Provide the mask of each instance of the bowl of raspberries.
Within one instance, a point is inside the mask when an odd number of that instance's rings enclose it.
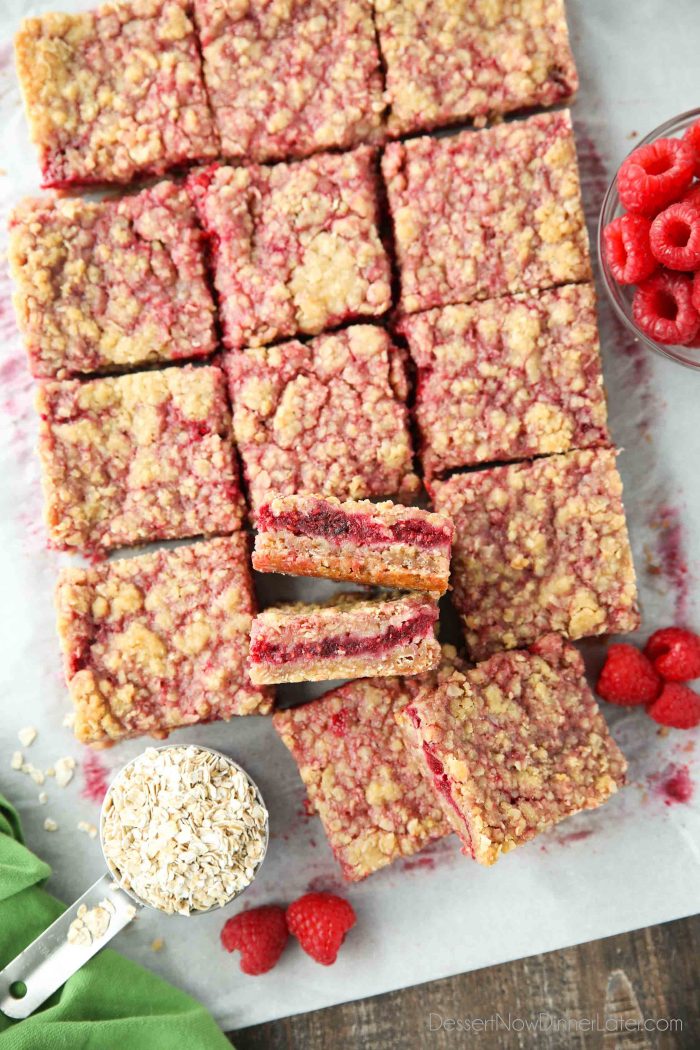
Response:
[[[621,319],[639,339],[665,356],[692,368],[700,368],[700,108],[673,118],[646,136],[626,157],[608,189],[602,205],[598,233],[599,256],[607,291]]]

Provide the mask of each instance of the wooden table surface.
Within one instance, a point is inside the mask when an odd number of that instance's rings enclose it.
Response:
[[[229,1033],[238,1050],[441,1050],[464,1045],[484,1050],[580,1050],[653,1050],[700,1049],[700,917],[689,918],[481,970],[395,992]],[[590,1025],[604,1029],[606,1017],[614,1018],[618,1031],[590,1031]],[[474,1031],[457,1030],[456,1021],[476,1020]],[[646,1030],[639,1031],[637,1024],[647,1018]],[[669,1030],[671,1018],[676,1020],[675,1031]],[[484,1028],[478,1032],[479,1018]]]

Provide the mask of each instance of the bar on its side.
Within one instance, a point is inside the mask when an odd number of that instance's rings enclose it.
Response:
[[[441,596],[448,587],[453,524],[448,517],[416,508],[400,506],[390,501],[379,503],[351,500],[342,502],[332,497],[294,495],[272,498],[258,513],[253,565],[258,571],[327,578],[358,583],[424,591]]]
[[[440,647],[435,637],[435,629],[439,616],[437,603],[427,596],[417,594],[391,595],[376,599],[368,599],[356,594],[342,594],[325,604],[294,604],[265,610],[254,619],[251,633],[250,656],[250,672],[253,683],[262,684],[415,674],[435,668],[440,658]]]

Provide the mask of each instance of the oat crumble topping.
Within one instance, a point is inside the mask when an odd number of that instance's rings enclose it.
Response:
[[[267,161],[301,157],[328,148],[348,148],[365,141],[380,141],[385,104],[370,0],[217,0],[195,0],[195,15],[202,45],[205,81],[221,139],[223,154],[232,159]]]
[[[218,292],[225,345],[232,349],[263,344],[300,333],[315,334],[354,318],[383,315],[391,306],[389,261],[378,231],[376,151],[367,146],[345,154],[322,154],[294,164],[278,164],[271,167],[211,167],[190,176],[187,186],[214,247],[215,286]]]
[[[127,183],[140,174],[159,174],[182,163],[216,157],[218,140],[207,100],[189,0],[127,0],[78,14],[50,13],[23,21],[15,39],[16,63],[33,141],[38,149],[44,185],[57,187],[106,182]]]
[[[405,313],[591,279],[588,238],[581,199],[578,169],[570,113],[563,111],[442,138],[423,137],[387,146],[382,162],[395,235],[401,287],[400,310]]]
[[[406,405],[407,385],[403,356],[380,327],[357,324],[337,333],[320,336],[306,344],[295,341],[224,356],[233,405],[234,431],[249,488],[253,516],[272,496],[315,493],[353,499],[397,495],[409,499],[420,487],[412,468],[412,450]]]
[[[396,135],[471,119],[478,123],[487,117],[529,107],[553,105],[570,97],[578,88],[578,78],[569,43],[563,0],[374,0],[380,46],[386,66],[387,92],[390,104],[388,131]]]
[[[153,540],[232,532],[240,527],[243,510],[233,450],[230,419],[223,374],[217,366],[187,366],[86,381],[44,382],[39,387],[37,402],[41,417],[40,452],[47,521],[51,540],[56,548],[94,553]]]
[[[60,378],[103,371],[119,371],[137,365],[206,356],[216,350],[215,310],[206,275],[203,235],[186,192],[172,182],[162,182],[135,195],[97,202],[74,198],[25,199],[14,210],[10,218],[9,261],[15,283],[14,302],[19,326],[25,339],[32,375],[42,378]]]

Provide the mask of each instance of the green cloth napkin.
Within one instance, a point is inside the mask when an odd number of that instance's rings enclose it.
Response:
[[[0,1050],[232,1050],[229,1042],[200,1004],[162,979],[106,948],[95,956],[26,1021],[14,1021],[0,1013]],[[66,907],[39,886],[50,875],[51,869],[24,846],[19,819],[14,807],[0,794],[0,970],[62,913]]]

